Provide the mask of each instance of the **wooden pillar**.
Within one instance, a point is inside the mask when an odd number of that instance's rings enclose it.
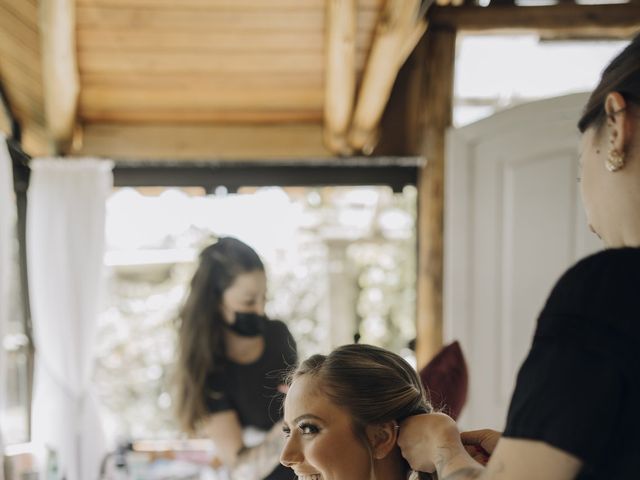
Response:
[[[324,126],[325,145],[333,154],[348,155],[352,153],[347,141],[347,136],[355,101],[356,77],[356,31],[357,5],[355,0],[329,0],[326,4],[326,35],[325,81]]]
[[[416,348],[417,364],[419,368],[425,365],[440,349],[443,343],[443,275],[444,175],[445,139],[446,130],[452,123],[453,88],[456,34],[455,30],[444,28],[435,28],[426,34],[425,60],[426,83],[421,102],[424,123],[422,151],[427,161],[426,166],[420,172],[418,182],[418,265],[417,292],[417,337]]]
[[[71,0],[40,0],[39,5],[39,21],[42,51],[42,65],[44,88],[44,101],[47,132],[52,148],[55,154],[67,153],[70,149],[75,127],[79,92],[79,80],[76,53],[75,24],[75,2]]]

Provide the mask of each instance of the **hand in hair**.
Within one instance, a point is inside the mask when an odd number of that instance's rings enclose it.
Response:
[[[398,443],[403,456],[414,470],[431,473],[437,471],[439,476],[446,479],[446,474],[462,468],[467,469],[480,468],[476,462],[468,455],[464,448],[455,422],[447,415],[440,413],[417,415],[407,418],[400,426]]]

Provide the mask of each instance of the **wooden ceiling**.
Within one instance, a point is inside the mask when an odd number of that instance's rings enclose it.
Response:
[[[0,0],[0,77],[11,111],[22,128],[24,149],[34,155],[66,153],[114,156],[124,158],[186,158],[257,157],[324,156],[366,149],[380,118],[398,70],[427,26],[419,22],[431,1],[397,0]],[[457,28],[457,11],[470,22],[478,21],[477,7],[468,8],[434,7],[433,22]],[[628,33],[630,13],[640,23],[636,1],[620,14]]]
[[[81,88],[79,103],[79,116],[87,122],[213,122],[226,124],[243,123],[322,122],[323,110],[325,1],[319,0],[76,0],[78,59]],[[361,76],[382,0],[362,0],[357,4],[356,75]]]

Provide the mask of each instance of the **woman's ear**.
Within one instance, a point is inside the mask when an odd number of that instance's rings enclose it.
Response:
[[[398,433],[398,424],[394,421],[391,421],[378,424],[366,426],[366,434],[375,459],[383,459],[391,452],[396,445]]]
[[[630,137],[630,117],[627,111],[628,106],[623,96],[617,92],[612,92],[607,95],[604,105],[605,109],[607,128],[609,132],[609,148],[614,149],[623,154],[624,154]]]

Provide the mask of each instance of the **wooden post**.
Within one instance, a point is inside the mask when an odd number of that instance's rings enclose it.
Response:
[[[350,154],[351,150],[347,142],[347,135],[353,110],[356,84],[356,26],[357,6],[355,0],[328,0],[327,5],[326,21],[327,28],[326,39],[324,122],[324,137],[327,148],[334,153],[342,155]]]
[[[441,349],[443,342],[443,297],[444,167],[446,130],[452,124],[452,108],[456,34],[455,29],[431,29],[427,34],[425,53],[427,83],[421,103],[424,112],[423,153],[427,161],[418,178],[418,265],[417,292],[417,333],[416,352],[418,369],[422,367]]]
[[[55,153],[64,153],[69,150],[74,132],[79,91],[79,82],[76,52],[75,31],[75,4],[73,0],[42,0],[39,5],[44,91],[45,113],[48,137]]]
[[[425,11],[421,2],[414,0],[391,0],[385,3],[376,27],[375,36],[364,74],[348,138],[350,146],[356,151],[362,151],[366,154],[371,154],[378,140],[377,128],[391,93],[394,82],[402,65],[426,30],[428,24],[424,18]]]

